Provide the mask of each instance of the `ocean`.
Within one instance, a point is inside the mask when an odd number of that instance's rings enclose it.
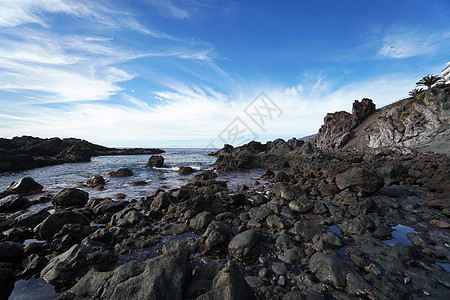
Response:
[[[92,157],[90,162],[70,163],[15,172],[8,172],[0,174],[0,191],[8,188],[11,183],[23,177],[31,177],[43,186],[45,192],[53,194],[64,188],[71,187],[79,188],[89,193],[90,198],[103,198],[108,197],[113,198],[118,192],[126,195],[125,200],[138,200],[143,197],[151,195],[158,189],[170,190],[186,184],[191,181],[196,173],[185,175],[180,175],[177,170],[183,166],[189,166],[199,171],[210,170],[216,158],[207,154],[213,150],[209,149],[179,148],[167,148],[165,153],[161,154],[165,159],[163,168],[144,168],[151,155],[129,155]],[[228,181],[229,190],[235,190],[241,184],[252,186],[264,172],[264,170],[252,170],[247,172],[220,172],[217,180]],[[101,175],[106,179],[105,190],[94,189],[85,185],[88,179],[95,175]],[[121,168],[130,168],[135,175],[128,177],[111,177],[106,174]],[[130,183],[137,181],[147,181],[147,185],[135,186]],[[36,200],[44,194],[28,196],[30,200]],[[38,204],[35,208],[51,204]]]

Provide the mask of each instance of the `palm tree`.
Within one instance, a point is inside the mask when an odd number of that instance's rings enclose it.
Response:
[[[443,78],[439,77],[441,76],[429,74],[425,76],[422,79],[417,82],[416,81],[416,85],[421,86],[427,86],[428,88],[429,89],[440,80]]]
[[[423,94],[424,91],[426,91],[422,88],[415,88],[409,92],[409,96],[414,98],[416,99],[420,98]]]

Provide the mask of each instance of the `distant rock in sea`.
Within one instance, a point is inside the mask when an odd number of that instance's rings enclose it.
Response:
[[[77,162],[85,162],[89,161],[92,156],[119,155],[156,154],[164,153],[164,150],[158,149],[145,149],[141,148],[127,149],[122,149],[110,148],[94,144],[84,140],[72,138],[64,138],[66,139],[54,138],[45,139],[28,136],[23,136],[21,137],[15,137],[11,139],[0,138],[0,172],[23,170],[52,165]]]

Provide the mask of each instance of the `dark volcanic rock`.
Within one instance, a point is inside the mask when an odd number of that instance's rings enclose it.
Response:
[[[351,169],[336,176],[336,183],[338,187],[342,190],[347,189],[347,188],[362,195],[372,193],[378,191],[384,184],[383,178],[376,173],[368,169],[355,167]]]
[[[11,186],[6,190],[14,194],[27,195],[41,192],[43,188],[43,186],[36,182],[33,178],[29,177],[24,177],[13,183],[12,182]]]
[[[70,290],[66,293],[67,299],[95,298],[104,299],[182,299],[192,276],[192,267],[189,261],[189,254],[187,250],[181,249],[178,251],[170,252],[149,260],[145,264],[141,263],[133,262],[123,265],[110,272],[100,272],[92,271],[88,273]]]
[[[16,264],[25,256],[23,248],[23,244],[15,242],[9,241],[5,241],[7,242],[1,242],[0,245],[0,262],[6,262]]]
[[[159,149],[120,149],[110,148],[90,143],[84,140],[72,138],[61,139],[57,138],[44,139],[27,136],[23,136],[10,139],[0,138],[0,148],[2,151],[0,158],[0,172],[10,171],[23,170],[52,165],[77,162],[88,162],[92,156],[111,155],[157,154],[165,152]]]
[[[111,251],[103,249],[94,250],[82,245],[74,245],[67,251],[53,258],[41,272],[41,276],[47,281],[52,284],[57,288],[61,288],[70,287],[74,281],[82,277],[91,269],[102,271],[108,271],[113,267],[118,257]]]
[[[186,175],[196,172],[196,170],[194,168],[186,166],[183,166],[179,168],[178,173],[182,175]]]
[[[11,270],[0,268],[0,299],[8,299],[14,288],[15,281],[16,281],[14,273]]]
[[[258,240],[258,234],[254,229],[250,229],[239,234],[233,237],[228,246],[228,250],[231,255],[237,260],[242,261],[246,261],[254,259],[258,256],[259,252],[257,248]]]
[[[126,177],[133,176],[134,174],[132,170],[128,168],[122,168],[116,171],[109,172],[108,175],[112,177]]]
[[[153,167],[159,168],[163,167],[164,161],[164,157],[162,156],[156,155],[152,155],[149,159],[146,166],[148,168],[155,168]]]
[[[106,182],[105,180],[102,176],[98,175],[94,175],[96,176],[92,176],[87,182],[87,185],[89,185],[95,188],[100,188],[104,186]]]
[[[56,207],[65,208],[75,206],[81,207],[85,205],[87,202],[89,198],[89,194],[86,192],[82,190],[74,188],[65,188],[52,197],[51,201],[54,206]]]
[[[72,224],[89,225],[90,223],[89,219],[83,215],[79,213],[71,211],[59,211],[54,214],[47,217],[41,225],[39,230],[39,234],[42,240],[51,240],[55,234],[61,230],[65,224]]]
[[[46,219],[49,215],[49,213],[44,209],[42,210],[36,210],[28,211],[24,213],[19,216],[13,221],[13,225],[19,227],[24,227],[33,228],[40,223]]]
[[[0,212],[6,213],[10,212],[14,212],[19,210],[24,209],[30,206],[30,203],[28,199],[20,195],[10,195],[0,199]]]

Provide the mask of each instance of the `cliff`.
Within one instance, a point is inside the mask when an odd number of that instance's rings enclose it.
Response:
[[[0,172],[23,170],[51,165],[55,165],[65,163],[90,161],[91,156],[117,155],[155,154],[162,153],[165,151],[158,149],[143,149],[139,148],[133,149],[122,149],[110,148],[94,144],[84,140],[72,138],[68,138],[64,139],[56,138],[45,139],[27,136],[15,137],[11,139],[0,138]]]
[[[404,147],[423,152],[430,151],[443,154],[450,154],[450,127],[449,123],[450,113],[450,85],[438,85],[426,91],[422,99],[407,98],[377,110],[371,99],[364,99],[360,102],[355,100],[351,114],[343,111],[328,114],[324,119],[324,123],[313,141],[314,146],[324,149],[357,149],[387,147]]]

